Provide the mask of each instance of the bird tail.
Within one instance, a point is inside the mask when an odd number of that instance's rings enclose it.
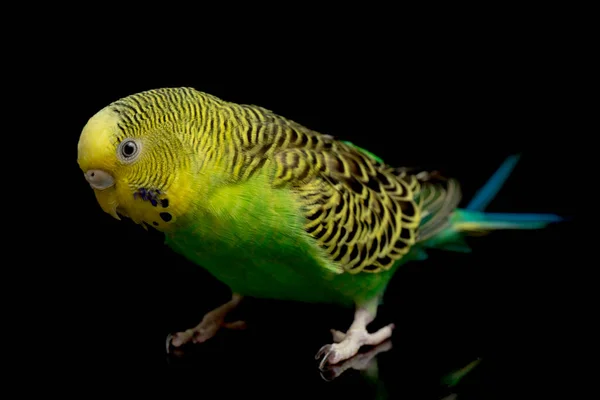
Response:
[[[511,155],[503,163],[482,188],[478,190],[473,198],[465,208],[457,208],[450,217],[450,223],[448,227],[427,241],[426,246],[458,252],[471,252],[464,239],[465,236],[483,235],[495,230],[504,230],[541,229],[552,223],[562,222],[566,219],[554,214],[518,213],[493,213],[485,212],[486,207],[495,197],[511,173],[519,159],[521,155]]]

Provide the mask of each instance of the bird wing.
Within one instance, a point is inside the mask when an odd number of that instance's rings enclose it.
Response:
[[[332,136],[321,134],[260,107],[250,109],[258,116],[247,129],[244,153],[248,160],[243,174],[246,179],[267,163],[274,167],[273,185],[277,187],[288,187],[295,193],[303,213],[305,231],[326,253],[339,272],[357,273],[362,272],[375,273],[388,270],[409,251],[416,242],[437,232],[444,227],[460,196],[455,180],[443,178],[437,174],[390,167],[371,153],[349,142],[335,140]]]

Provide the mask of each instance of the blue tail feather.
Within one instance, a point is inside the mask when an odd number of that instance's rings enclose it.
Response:
[[[495,197],[513,170],[520,158],[520,154],[516,154],[508,157],[486,183],[483,187],[478,190],[473,198],[466,207],[462,210],[463,214],[462,222],[475,222],[480,223],[482,227],[487,226],[491,229],[535,229],[542,228],[550,223],[560,222],[565,219],[555,214],[525,213],[493,213],[483,212]]]
[[[471,201],[466,207],[467,210],[482,211],[486,209],[489,204],[494,198],[505,182],[510,175],[520,158],[520,154],[516,154],[508,157],[487,182],[484,186],[479,189]]]
[[[450,251],[461,252],[469,252],[470,248],[464,240],[464,235],[479,234],[495,230],[514,229],[541,229],[552,223],[564,221],[563,217],[553,214],[527,213],[490,213],[484,211],[497,194],[512,171],[521,155],[513,155],[508,157],[482,188],[477,191],[474,197],[465,208],[456,209],[451,219],[451,223],[448,229],[440,232],[433,237],[424,242],[425,247],[433,247]]]
[[[453,225],[456,229],[464,231],[480,231],[504,229],[539,229],[543,228],[549,224],[564,221],[564,218],[554,214],[525,213],[521,214],[513,213],[492,213],[459,209],[456,213],[454,217]]]
[[[544,223],[551,223],[560,222],[564,220],[564,218],[560,216],[553,214],[529,213],[492,213],[486,212],[484,214],[486,222],[506,222],[518,224],[523,223],[523,224],[535,222]]]
[[[553,222],[559,222],[563,220],[563,218],[557,215],[551,214],[522,213],[493,213],[485,212],[485,219],[488,221],[500,221],[523,222],[534,222],[538,221]]]

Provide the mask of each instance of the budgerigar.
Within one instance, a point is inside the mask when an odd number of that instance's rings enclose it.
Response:
[[[306,302],[331,303],[356,309],[354,319],[347,332],[333,331],[333,340],[316,353],[322,367],[348,359],[356,354],[362,345],[377,345],[392,336],[392,324],[369,334],[366,326],[375,319],[378,305],[395,270],[407,261],[425,259],[427,247],[459,251],[467,249],[463,236],[470,233],[499,229],[535,229],[560,220],[556,215],[492,214],[483,212],[515,164],[517,157],[511,156],[466,208],[457,208],[461,197],[458,181],[433,172],[391,167],[370,152],[350,143],[314,131],[262,107],[232,103],[191,88],[165,88],[139,93],[117,100],[92,116],[83,129],[78,145],[78,163],[91,187],[102,210],[118,219],[121,214],[137,223],[164,232],[167,246],[208,271],[232,290],[232,300],[205,315],[199,326],[172,335],[171,345],[177,347],[189,342],[202,342],[210,338],[223,326],[240,327],[244,322],[225,323],[224,318],[245,296]]]

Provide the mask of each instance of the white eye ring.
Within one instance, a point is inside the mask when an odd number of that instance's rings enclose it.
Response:
[[[117,155],[122,162],[129,163],[135,161],[138,157],[140,153],[141,147],[140,142],[134,139],[124,139],[119,145],[117,149]]]

